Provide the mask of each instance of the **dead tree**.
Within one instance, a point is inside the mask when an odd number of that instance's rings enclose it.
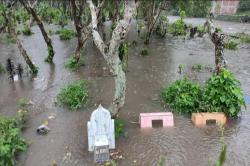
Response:
[[[29,0],[25,1],[23,0],[19,0],[24,7],[27,11],[27,12],[31,14],[33,18],[36,22],[40,30],[47,45],[48,51],[48,55],[46,59],[45,60],[46,62],[51,63],[53,62],[53,58],[55,53],[53,48],[52,41],[45,30],[44,26],[41,20],[38,16],[34,8],[35,4],[36,6],[37,1],[35,1],[35,2],[31,4]]]
[[[125,10],[123,18],[123,20],[119,20],[112,34],[112,36],[109,42],[108,43],[110,44],[105,44],[98,31],[98,27],[97,26],[98,22],[97,15],[97,9],[91,0],[86,1],[88,2],[92,18],[92,34],[94,42],[97,47],[103,56],[110,68],[115,80],[115,92],[112,103],[110,107],[110,110],[113,116],[116,116],[118,112],[123,106],[125,102],[126,86],[126,77],[125,73],[123,69],[121,60],[119,58],[119,47],[125,40],[127,36],[128,32],[130,28],[132,17],[136,9],[136,5],[140,2],[138,0],[136,4],[134,0],[125,0]]]
[[[217,75],[219,73],[221,68],[225,68],[226,66],[226,62],[224,58],[224,41],[225,35],[218,32],[217,28],[214,27],[213,21],[211,15],[210,15],[207,20],[205,24],[205,26],[209,35],[211,40],[215,46],[215,61],[216,71]]]

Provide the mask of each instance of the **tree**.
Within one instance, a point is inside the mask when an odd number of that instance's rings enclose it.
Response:
[[[161,1],[154,0],[150,1],[144,1],[144,3],[142,5],[145,7],[142,7],[144,11],[143,12],[145,16],[146,26],[147,30],[146,35],[145,44],[149,44],[149,41],[156,24],[163,10],[166,10],[167,4],[168,6],[168,1]]]
[[[125,102],[126,84],[126,76],[122,66],[122,63],[119,57],[119,47],[126,39],[126,37],[130,28],[132,17],[136,9],[136,5],[137,6],[139,2],[138,0],[136,4],[134,0],[125,0],[125,11],[123,16],[123,20],[119,20],[113,32],[112,31],[112,36],[109,42],[109,44],[105,44],[98,31],[97,24],[98,24],[97,13],[96,14],[98,7],[97,9],[91,0],[86,1],[89,5],[90,10],[92,19],[92,34],[94,41],[95,44],[103,56],[110,68],[115,80],[115,92],[112,103],[110,107],[110,110],[113,116],[116,116],[118,112],[123,106]]]
[[[36,22],[40,30],[47,45],[48,51],[48,55],[46,59],[45,60],[46,62],[51,63],[53,62],[53,58],[55,53],[53,48],[52,41],[45,30],[44,26],[41,20],[38,16],[34,8],[35,4],[36,6],[37,1],[35,1],[31,4],[29,0],[25,1],[23,0],[19,0],[21,3],[25,8],[28,12],[29,13],[33,16],[33,18]]]
[[[225,35],[219,33],[217,28],[215,28],[213,22],[212,18],[212,14],[211,13],[207,20],[204,26],[207,27],[207,31],[209,35],[211,40],[215,46],[215,57],[216,73],[218,74],[220,71],[220,69],[226,67],[226,62],[224,58],[224,41]]]

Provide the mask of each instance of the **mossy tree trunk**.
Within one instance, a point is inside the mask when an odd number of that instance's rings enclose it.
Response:
[[[46,62],[51,63],[53,62],[53,58],[55,53],[53,48],[52,41],[48,35],[41,20],[38,16],[34,8],[34,5],[35,7],[37,1],[36,1],[31,5],[30,1],[29,0],[25,1],[24,0],[20,0],[21,3],[25,8],[28,12],[29,13],[31,14],[33,18],[36,22],[40,30],[47,45],[48,51],[48,55],[46,59],[45,60]]]
[[[224,58],[224,40],[225,36],[224,34],[220,34],[216,28],[214,26],[213,22],[212,17],[209,17],[206,22],[205,25],[206,28],[207,26],[207,31],[209,35],[211,40],[215,46],[215,64],[216,68],[215,69],[217,74],[219,74],[221,68],[225,68],[226,66],[226,62]]]
[[[110,110],[112,115],[115,116],[117,115],[119,110],[123,107],[125,102],[126,86],[126,76],[122,66],[122,63],[119,57],[119,47],[126,39],[128,32],[130,28],[132,17],[134,13],[139,2],[138,0],[136,4],[135,1],[130,0],[126,0],[125,3],[125,10],[123,18],[125,19],[118,21],[117,25],[114,30],[112,34],[111,40],[109,41],[109,45],[106,45],[100,35],[98,31],[97,24],[98,20],[97,19],[96,8],[92,1],[93,0],[89,0],[88,2],[91,13],[92,21],[92,34],[94,41],[95,44],[103,56],[110,68],[112,73],[113,73],[115,81],[115,93],[113,99],[113,100],[110,106]]]

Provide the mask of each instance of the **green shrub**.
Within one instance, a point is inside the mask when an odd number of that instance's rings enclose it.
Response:
[[[29,36],[33,34],[33,33],[30,27],[29,27],[25,25],[22,31],[23,34],[27,36]]]
[[[227,49],[234,50],[238,49],[237,48],[238,43],[237,43],[233,40],[229,40],[229,41],[224,43],[224,47]]]
[[[185,114],[195,112],[199,112],[201,107],[202,95],[202,89],[199,85],[194,83],[187,78],[183,78],[185,79],[178,80],[173,83],[169,86],[164,89],[162,93],[162,97],[164,101],[165,102],[175,111],[179,113],[183,113]]]
[[[206,107],[208,110],[206,111],[213,112],[224,112],[227,116],[232,117],[236,117],[241,110],[241,106],[245,106],[246,108],[244,97],[241,89],[239,81],[237,80],[231,72],[225,69],[221,69],[223,70],[219,73],[219,75],[212,76],[207,82],[207,86],[204,94],[204,100],[206,103]]]
[[[21,138],[21,130],[18,126],[17,120],[14,118],[12,118],[0,117],[0,165],[3,166],[11,166],[15,165],[15,156],[18,152],[25,151],[27,148],[27,144],[24,139]]]
[[[63,40],[68,40],[72,39],[75,35],[75,32],[74,31],[70,29],[63,28],[59,30],[55,33],[58,34],[59,34],[60,39]]]
[[[28,101],[24,98],[20,98],[18,101],[19,107],[22,108],[23,108],[27,105]]]
[[[115,119],[115,137],[116,139],[120,138],[121,135],[124,134],[124,130],[125,122],[123,120],[119,119]]]
[[[74,111],[80,108],[86,104],[88,99],[89,94],[88,93],[88,89],[87,82],[85,81],[77,81],[70,84],[63,88],[57,96],[57,100],[59,104],[64,106],[69,107],[69,109]]]
[[[3,73],[5,73],[5,69],[4,64],[3,66],[0,62],[0,74]]]
[[[149,54],[149,49],[147,48],[143,48],[141,52],[141,55],[146,56]]]

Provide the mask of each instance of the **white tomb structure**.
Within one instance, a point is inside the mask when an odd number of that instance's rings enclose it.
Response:
[[[94,150],[94,158],[95,162],[103,162],[109,160],[109,149],[115,149],[115,134],[114,121],[115,120],[111,119],[111,115],[110,112],[106,109],[101,106],[103,105],[99,105],[99,106],[91,115],[90,122],[89,120],[87,125],[88,129],[88,151],[93,152]]]

